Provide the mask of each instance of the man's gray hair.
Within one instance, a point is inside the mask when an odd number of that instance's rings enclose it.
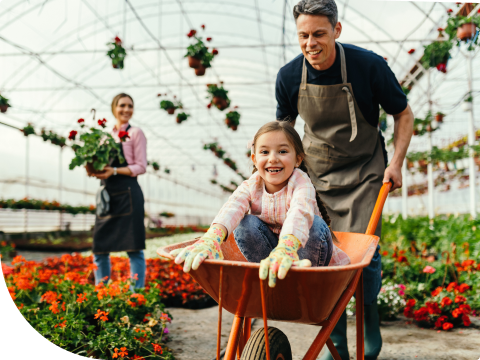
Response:
[[[293,10],[293,14],[295,21],[296,21],[300,14],[309,15],[323,15],[327,17],[333,28],[334,28],[338,21],[338,10],[336,4],[334,0],[301,0],[294,6]]]

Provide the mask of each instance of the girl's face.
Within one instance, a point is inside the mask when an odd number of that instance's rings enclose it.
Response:
[[[255,144],[255,153],[252,154],[252,160],[265,183],[265,187],[268,193],[275,193],[282,189],[287,183],[295,168],[301,164],[302,158],[296,155],[294,148],[282,131],[273,131],[261,135],[257,140]]]
[[[116,107],[115,108],[115,117],[122,123],[127,123],[131,118],[133,114],[133,104],[132,100],[128,97],[122,97],[118,102]]]

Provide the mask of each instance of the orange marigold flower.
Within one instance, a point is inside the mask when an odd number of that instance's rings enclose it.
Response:
[[[441,301],[441,306],[443,307],[451,305],[453,302],[450,298],[446,296],[447,297],[444,297]]]
[[[443,289],[442,287],[437,287],[431,294],[432,297],[434,297],[438,295]]]
[[[163,354],[163,350],[161,346],[157,344],[153,343],[152,344],[153,348],[155,353],[158,353]]]

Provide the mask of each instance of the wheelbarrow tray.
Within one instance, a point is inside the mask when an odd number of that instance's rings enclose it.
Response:
[[[275,288],[266,289],[267,319],[306,324],[319,324],[327,319],[342,294],[351,281],[358,269],[368,266],[373,256],[379,240],[378,236],[343,232],[334,232],[340,243],[336,245],[347,253],[351,260],[351,265],[302,268],[292,267],[284,280],[278,280]],[[196,270],[191,270],[190,274],[205,290],[214,299],[219,303],[220,275],[220,268],[223,267],[222,302],[222,307],[231,313],[239,317],[256,318],[262,318],[262,309],[259,273],[259,263],[251,263],[247,262],[236,245],[232,235],[221,247],[225,260],[207,260]],[[169,252],[177,248],[182,248],[192,244],[197,240],[192,240],[163,247],[158,249],[158,254],[163,257],[173,259]]]

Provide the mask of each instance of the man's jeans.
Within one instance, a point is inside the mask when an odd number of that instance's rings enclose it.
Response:
[[[133,280],[131,281],[135,281],[135,289],[142,288],[145,286],[146,263],[143,250],[139,251],[127,252],[130,260],[130,266],[132,279],[137,275],[137,281]],[[105,254],[94,254],[94,262],[97,267],[97,270],[95,270],[95,283],[98,284],[107,276],[107,282],[110,277],[111,273],[110,257],[110,253]]]
[[[269,228],[267,224],[254,215],[245,215],[237,228],[233,231],[236,243],[245,258],[250,262],[259,262],[268,257],[270,253],[278,244],[278,236]],[[305,247],[301,247],[298,252],[300,260],[305,259],[309,259],[313,266],[327,266],[331,258],[333,246],[330,230],[323,219],[315,215],[312,227],[311,227],[308,241]]]

